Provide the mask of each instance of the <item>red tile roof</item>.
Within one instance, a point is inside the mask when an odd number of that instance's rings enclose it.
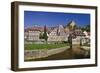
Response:
[[[42,31],[40,32],[44,31],[44,27],[33,26],[35,27],[30,27],[25,29],[24,31],[26,32],[31,31]],[[50,28],[47,28],[48,33],[50,30]]]

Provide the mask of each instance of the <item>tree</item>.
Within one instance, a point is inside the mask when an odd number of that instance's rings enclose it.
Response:
[[[48,35],[47,37],[47,33],[46,24],[44,27],[43,39],[44,38],[47,43]]]
[[[87,25],[86,27],[86,31],[89,32],[90,32],[90,25]]]
[[[74,21],[71,21],[68,25],[70,32],[68,39],[70,46],[71,49],[73,45],[72,44],[72,39],[76,37],[76,34],[75,36],[74,32],[78,27]]]
[[[39,36],[40,39],[44,39],[42,32],[41,32]]]
[[[90,32],[90,25],[86,25],[85,27],[81,27],[82,31],[85,31]]]
[[[73,35],[69,34],[68,41],[70,45],[71,50],[72,48],[72,36]]]

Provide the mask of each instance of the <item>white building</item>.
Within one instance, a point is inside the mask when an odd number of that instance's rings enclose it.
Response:
[[[39,39],[40,31],[29,31],[28,34],[28,40],[31,41],[39,41]]]
[[[46,27],[47,34],[48,38],[47,41],[50,42],[57,42],[68,41],[68,39],[70,35],[71,34],[73,38],[73,40],[83,38],[83,39],[86,38],[90,39],[90,35],[88,35],[88,32],[84,31],[84,32],[80,29],[74,29],[77,27],[75,22],[73,21],[71,21],[71,22],[67,24],[67,26],[60,25],[57,27],[51,27],[53,28],[47,27],[49,28]],[[33,27],[25,29],[24,38],[26,41],[44,41],[43,37],[41,40],[40,35],[44,33],[44,27],[40,27],[34,26],[36,27]],[[83,41],[86,42],[86,40]]]
[[[39,41],[39,37],[41,32],[39,32],[41,31],[37,29],[33,29],[27,28],[29,29],[25,29],[24,35],[24,39],[27,41]]]
[[[49,33],[48,37],[48,41],[51,42],[52,41],[54,42],[61,41],[59,42],[63,41],[67,41],[68,39],[68,35],[66,34],[62,25],[59,25],[59,26],[55,28]]]

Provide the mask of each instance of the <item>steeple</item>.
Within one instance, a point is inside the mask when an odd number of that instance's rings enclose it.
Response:
[[[58,27],[57,34],[61,36],[65,35],[64,29],[62,25],[59,25]]]
[[[65,32],[69,32],[71,30],[75,29],[76,25],[75,21],[71,21],[63,28],[65,28]]]
[[[76,28],[76,24],[75,21],[72,21],[68,23],[67,28],[69,28],[69,30],[74,30]]]
[[[68,28],[69,26],[73,26],[72,27],[76,25],[75,21],[71,21],[67,24]]]

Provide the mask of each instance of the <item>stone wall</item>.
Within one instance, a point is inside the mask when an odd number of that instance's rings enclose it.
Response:
[[[48,57],[48,56],[56,54],[64,51],[68,49],[70,47],[68,46],[66,47],[59,48],[53,49],[49,49],[51,50],[46,49],[34,50],[25,50],[24,53],[24,59],[26,60],[39,58]]]

